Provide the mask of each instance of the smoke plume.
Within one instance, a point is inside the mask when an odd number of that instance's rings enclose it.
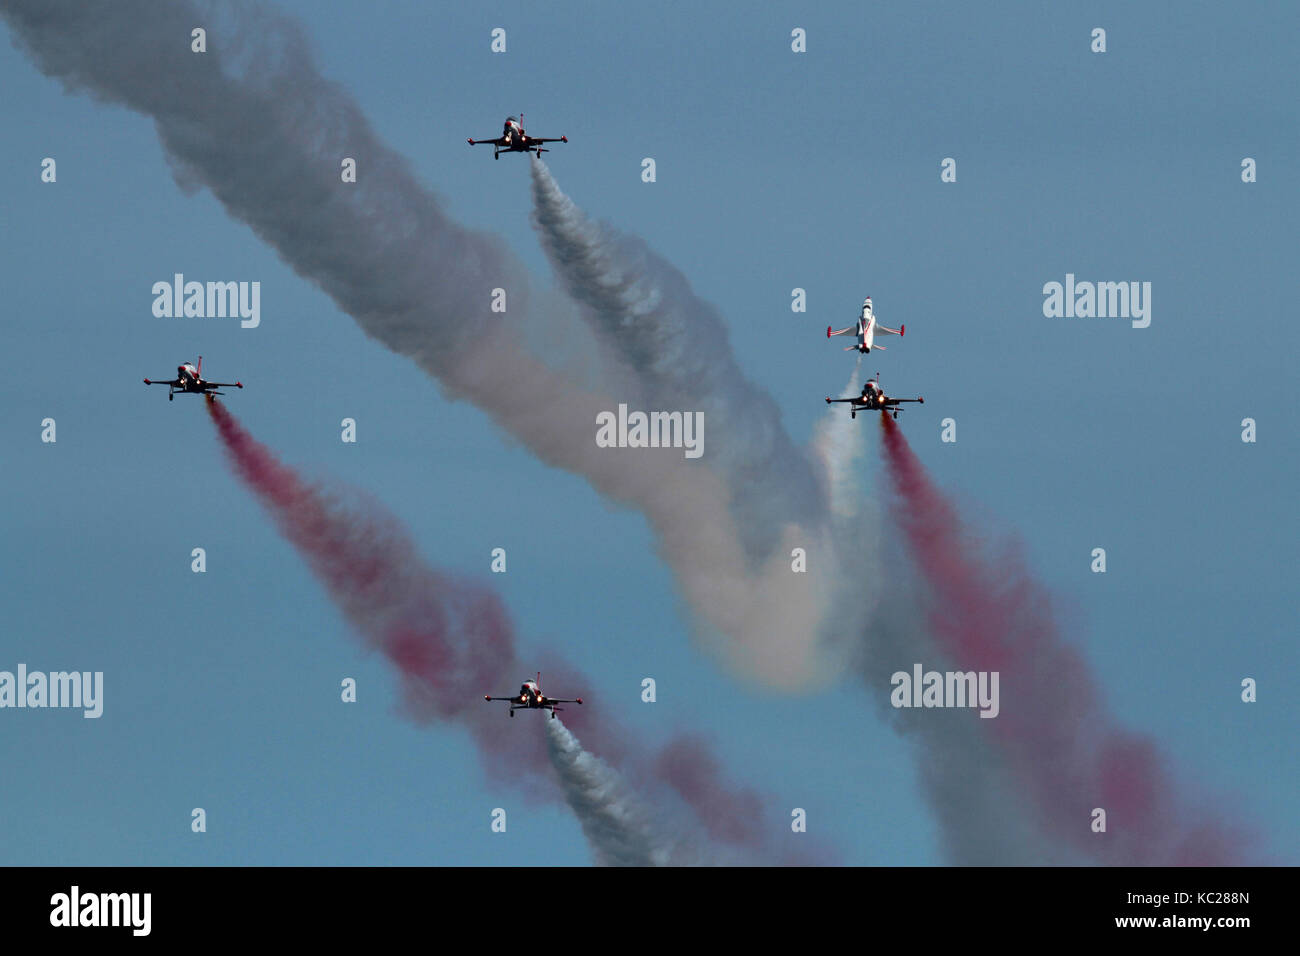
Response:
[[[777,542],[773,531],[781,522],[818,523],[825,517],[822,492],[807,454],[786,434],[779,410],[768,392],[749,381],[730,349],[728,328],[715,307],[695,296],[686,277],[639,239],[592,222],[560,188],[543,162],[531,163],[534,204],[533,220],[554,270],[600,342],[635,372],[656,407],[702,410],[706,419],[726,426],[715,429],[709,462],[732,486],[746,489],[732,504],[751,554],[761,560]]]
[[[1107,712],[1085,661],[1058,633],[1047,593],[1014,554],[1001,558],[996,567],[987,563],[950,503],[935,486],[889,415],[881,415],[883,449],[899,504],[895,515],[932,597],[927,625],[940,652],[961,671],[997,671],[1000,675],[1001,713],[985,723],[992,748],[1001,754],[1034,813],[1034,823],[1055,843],[1105,863],[1135,865],[1216,865],[1237,862],[1239,834],[1229,833],[1207,817],[1193,815],[1175,799],[1168,769],[1153,741],[1119,728]],[[1093,808],[1106,810],[1107,832],[1092,833]]]
[[[646,807],[633,797],[622,778],[603,761],[586,750],[560,720],[546,720],[548,753],[559,779],[566,800],[578,819],[598,864],[632,866],[697,865],[702,862],[697,849],[687,842],[666,837]]]

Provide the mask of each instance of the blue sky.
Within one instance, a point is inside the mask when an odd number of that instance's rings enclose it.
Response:
[[[466,5],[277,3],[306,23],[324,73],[341,84],[462,224],[497,232],[542,282],[550,274],[530,225],[526,161],[466,146],[523,109],[531,132],[570,136],[547,160],[561,185],[590,214],[643,237],[723,311],[741,367],[767,387],[802,441],[853,362],[823,339],[826,324],[846,325],[869,292],[882,319],[909,332],[874,364],[888,389],[928,399],[905,416],[908,436],[926,464],[983,529],[1020,536],[1032,565],[1056,595],[1117,717],[1160,741],[1189,785],[1259,829],[1277,857],[1298,859],[1295,642],[1298,517],[1290,495],[1300,460],[1293,420],[1295,192],[1294,5],[1180,4],[1176,11],[1127,5],[855,5]],[[444,401],[435,382],[370,339],[212,199],[177,188],[148,119],[62,91],[7,42],[0,47],[5,126],[0,159],[7,344],[0,352],[0,419],[7,437],[0,546],[0,668],[104,670],[105,716],[94,722],[69,712],[0,711],[0,749],[11,828],[0,856],[13,864],[509,863],[523,847],[561,865],[590,860],[578,827],[564,807],[537,806],[485,783],[466,735],[403,721],[388,666],[362,651],[304,566],[228,472],[200,406],[139,385],[202,353],[208,374],[246,382],[230,407],[288,462],[368,489],[405,521],[431,564],[486,577],[492,547],[508,548],[510,573],[490,579],[513,613],[522,648],[557,646],[586,671],[616,719],[653,741],[688,727],[711,738],[734,776],[809,812],[810,828],[858,865],[944,862],[910,752],[847,680],[812,697],[761,696],[699,650],[642,518],[607,507],[581,479],[542,466],[471,406]],[[154,318],[150,285],[173,274],[261,280],[263,324]],[[1065,278],[1151,281],[1153,323],[1043,317],[1041,286]],[[488,832],[494,806],[511,812],[507,838]],[[339,704],[338,681],[358,678],[359,704]],[[1238,701],[1244,676],[1260,680],[1259,704]],[[358,420],[358,445],[338,442],[342,417]],[[58,184],[38,181],[42,157],[58,159]],[[657,678],[659,703],[640,703],[641,677]],[[489,53],[489,30],[507,28],[508,53]],[[207,574],[189,572],[191,547],[208,549]],[[208,834],[189,832],[193,806],[208,810]],[[1089,573],[1089,553],[1107,548],[1108,574]],[[808,289],[809,313],[790,313],[793,287]],[[938,441],[944,417],[958,419],[958,443]],[[58,420],[58,444],[39,442],[44,417]],[[808,53],[790,53],[794,26],[808,30]],[[1088,51],[1095,26],[1107,29],[1108,53]],[[942,158],[957,159],[957,183],[939,182]],[[1239,441],[1243,417],[1258,420],[1259,441]],[[640,182],[642,157],[656,158],[658,182]],[[1240,182],[1245,156],[1258,160],[1259,182]],[[868,472],[864,495],[886,487]]]

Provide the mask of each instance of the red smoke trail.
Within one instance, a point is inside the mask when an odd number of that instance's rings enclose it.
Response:
[[[937,643],[959,670],[1000,671],[1000,715],[976,721],[988,727],[1040,814],[1040,823],[1048,834],[1106,863],[1144,865],[1219,865],[1237,862],[1236,837],[1212,823],[1191,822],[1176,801],[1160,754],[1150,740],[1118,728],[1106,712],[1086,663],[1060,636],[1053,619],[1048,594],[1015,557],[989,564],[966,532],[951,502],[936,488],[891,417],[882,414],[883,445],[893,483],[901,502],[897,518],[936,602],[929,621]],[[1091,833],[1091,812],[1096,806],[1106,809],[1107,833]]]
[[[484,693],[511,694],[525,669],[516,659],[512,629],[506,612],[496,595],[474,583],[429,569],[396,519],[359,497],[346,503],[336,492],[306,482],[247,433],[219,401],[205,403],[237,473],[267,508],[283,535],[298,550],[357,632],[396,666],[402,678],[404,705],[416,720],[453,719],[465,724],[478,740],[489,771],[514,777],[522,766],[550,781],[544,743],[537,734],[503,733],[500,725],[488,727],[503,714],[483,701]]]
[[[734,845],[755,846],[762,844],[761,830],[765,823],[761,798],[755,791],[731,791],[722,782],[722,774],[718,763],[705,742],[697,738],[684,736],[669,742],[659,754],[654,767],[655,773],[681,793],[709,831],[715,838]]]
[[[213,399],[205,402],[235,470],[268,510],[284,536],[299,551],[357,632],[396,666],[402,678],[404,703],[411,716],[418,720],[451,719],[465,725],[475,737],[486,767],[496,778],[545,788],[543,796],[559,799],[542,735],[527,732],[527,726],[508,726],[501,708],[483,702],[484,693],[511,694],[530,670],[517,661],[510,619],[496,595],[476,583],[430,569],[397,521],[372,502],[344,500],[335,492],[307,482],[249,434],[223,405]],[[670,742],[657,759],[638,758],[607,715],[587,715],[588,708],[570,705],[564,719],[602,759],[646,779],[663,781],[680,795],[712,838],[737,846],[760,848],[764,837],[763,806],[753,791],[730,789],[708,747],[695,739]],[[596,696],[588,681],[577,671],[549,655],[543,666],[548,687],[573,696]]]

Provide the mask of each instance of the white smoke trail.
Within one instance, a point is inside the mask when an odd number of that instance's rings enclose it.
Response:
[[[702,862],[696,844],[667,836],[652,817],[648,809],[633,797],[620,775],[599,758],[587,751],[559,719],[546,719],[548,753],[559,778],[564,796],[578,819],[598,864],[616,866],[663,866],[698,865]]]
[[[863,462],[865,444],[860,425],[832,405],[815,430],[811,444],[816,456],[822,463],[826,478],[830,511],[839,522],[848,522],[860,513],[862,500],[862,486],[859,477]],[[859,356],[846,386],[845,395],[857,394],[860,387],[861,356]]]
[[[822,572],[828,579],[830,607],[823,611],[823,630],[818,648],[824,661],[833,662],[837,669],[859,654],[864,633],[869,636],[880,595],[882,577],[876,566],[881,540],[881,509],[865,477],[863,421],[852,419],[840,405],[830,405],[815,428],[810,445],[815,460],[819,463],[830,517],[827,523],[827,559],[832,565]],[[860,389],[861,357],[854,365],[843,394],[854,394]]]

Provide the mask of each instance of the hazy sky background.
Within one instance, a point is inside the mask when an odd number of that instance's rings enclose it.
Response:
[[[308,3],[277,3],[306,23],[323,73],[341,84],[462,224],[498,233],[544,285],[550,273],[529,222],[528,160],[466,146],[523,109],[530,133],[570,137],[546,158],[560,185],[589,213],[645,238],[725,314],[740,365],[770,389],[792,434],[804,441],[854,362],[823,330],[848,324],[868,292],[882,321],[908,330],[866,365],[892,393],[927,397],[903,417],[909,439],[938,480],[993,539],[1018,536],[1122,723],[1161,742],[1190,794],[1257,828],[1276,857],[1297,861],[1297,558],[1294,265],[1297,235],[1294,4],[1189,4],[1145,9],[1128,4],[870,5]],[[367,489],[405,521],[430,564],[481,576],[511,608],[522,650],[554,645],[591,677],[580,693],[652,742],[691,728],[712,739],[732,777],[808,811],[809,828],[856,864],[943,863],[910,746],[896,737],[852,679],[808,697],[775,696],[734,679],[698,648],[642,518],[607,507],[582,479],[543,467],[467,404],[446,402],[431,379],[372,340],[204,192],[188,197],[174,183],[149,119],[65,92],[8,43],[0,43],[0,236],[8,315],[0,364],[4,491],[0,517],[0,669],[105,671],[105,716],[91,721],[72,711],[0,711],[6,833],[0,860],[36,864],[446,863],[587,862],[591,858],[571,813],[486,784],[467,734],[450,727],[417,728],[398,715],[391,668],[363,651],[307,569],[229,472],[198,400],[142,386],[202,353],[207,375],[246,383],[227,402],[247,426],[293,465]],[[263,323],[153,317],[151,285],[178,272],[197,280],[260,280]],[[1152,323],[1043,317],[1041,286],[1073,272],[1079,279],[1152,282]],[[487,574],[493,547],[509,550],[509,573]],[[339,680],[358,678],[359,703],[339,703]],[[508,834],[489,833],[489,812],[508,808]],[[343,416],[358,420],[358,444],[338,441]],[[1107,548],[1108,574],[1089,573],[1092,548]],[[1239,682],[1258,679],[1259,703],[1241,704]],[[489,52],[490,29],[508,30],[508,53]],[[207,548],[208,573],[190,573],[191,548]],[[808,289],[808,313],[790,312],[791,288]],[[39,182],[44,156],[58,160],[58,184]],[[658,680],[659,702],[640,702],[642,677]],[[44,417],[58,420],[58,444],[39,442]],[[208,810],[208,833],[189,832],[194,806]],[[502,714],[502,733],[534,732],[529,723]],[[958,443],[939,442],[943,418],[958,420]],[[1242,418],[1258,420],[1258,443],[1240,442]],[[793,27],[807,29],[808,53],[789,51]],[[1107,28],[1108,53],[1089,52],[1095,26]],[[942,158],[957,159],[958,182],[940,183]],[[1258,183],[1240,182],[1245,156],[1258,161]],[[644,156],[656,158],[658,182],[640,182]],[[886,488],[869,468],[863,494]]]

